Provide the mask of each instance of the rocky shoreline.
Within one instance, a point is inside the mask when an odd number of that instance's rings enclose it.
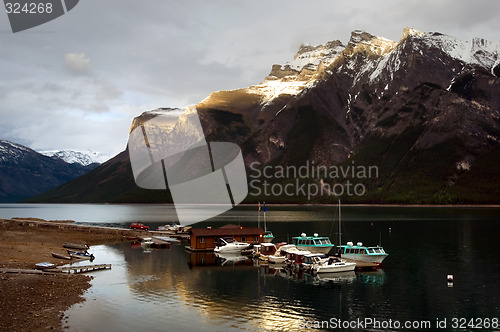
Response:
[[[69,274],[60,273],[48,275],[17,273],[0,273],[0,331],[45,331],[49,330],[62,331],[66,326],[66,318],[63,313],[71,306],[84,300],[83,295],[90,286],[91,277],[83,274]],[[0,269],[34,269],[36,263],[47,261],[59,265],[67,265],[68,261],[51,257],[51,252],[62,252],[62,243],[67,242],[87,244],[91,245],[120,242],[131,236],[138,235],[133,230],[75,225],[67,221],[62,222],[54,221],[47,221],[35,218],[0,219]]]

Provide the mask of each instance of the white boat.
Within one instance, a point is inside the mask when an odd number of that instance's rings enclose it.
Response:
[[[371,263],[375,264],[380,265],[382,262],[388,255],[380,245],[371,247],[363,246],[363,242],[358,242],[355,246],[353,242],[349,242],[345,245],[340,245],[342,236],[341,229],[341,220],[340,199],[339,201],[339,244],[337,247],[337,254],[340,254],[340,257],[356,261]]]
[[[300,250],[295,249],[288,249],[286,252],[286,259],[287,263],[291,268],[296,269],[302,269],[304,268],[303,263],[305,259],[305,256],[310,254],[312,253],[310,251]]]
[[[260,260],[267,261],[269,256],[275,254],[277,250],[275,244],[271,243],[261,243],[258,251],[258,255],[256,255]]]
[[[351,242],[349,242],[345,245],[339,246],[339,251],[342,257],[353,260],[358,261],[379,264],[379,266],[382,262],[388,255],[381,246],[365,247],[360,241],[355,245]]]
[[[271,255],[268,257],[268,261],[269,263],[278,264],[283,264],[285,262],[286,258],[286,256],[278,255],[274,254],[276,255]]]
[[[279,248],[280,254],[280,255],[285,257],[285,260],[290,257],[292,257],[287,254],[295,252],[300,251],[295,245],[291,244],[288,244],[284,245]]]
[[[328,237],[321,237],[316,233],[312,236],[307,236],[304,232],[298,237],[293,237],[292,239],[293,243],[298,249],[305,250],[315,253],[322,253],[327,254],[334,246]]]
[[[286,255],[288,251],[297,251],[299,250],[295,245],[291,244],[287,244],[280,247],[280,250],[283,255]]]
[[[345,272],[354,271],[355,267],[356,267],[356,263],[352,262],[347,262],[336,257],[331,256],[325,259],[315,256],[311,258],[312,263],[311,270],[317,273],[324,273]]]
[[[245,242],[238,242],[233,238],[220,238],[215,249],[214,248],[214,252],[219,253],[217,252],[224,253],[241,253],[241,251],[249,246],[249,244]]]
[[[141,247],[146,248],[150,248],[153,244],[152,238],[150,237],[146,237],[141,240]]]
[[[282,254],[280,245],[278,243],[278,248],[275,244],[271,243],[262,243],[259,248],[259,250],[258,255],[260,260],[267,261],[270,263],[280,264],[285,262],[286,256]]]

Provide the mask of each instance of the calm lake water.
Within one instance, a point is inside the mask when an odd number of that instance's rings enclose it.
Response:
[[[64,324],[71,331],[235,331],[276,331],[327,330],[338,326],[349,327],[343,330],[393,331],[406,330],[405,326],[438,328],[445,327],[449,330],[471,330],[475,327],[500,331],[500,261],[497,244],[500,233],[500,208],[446,207],[363,207],[347,206],[342,208],[343,242],[351,241],[374,245],[380,241],[389,255],[379,270],[362,272],[314,276],[307,274],[294,274],[249,260],[238,260],[233,257],[216,258],[213,253],[190,254],[184,250],[185,243],[166,249],[145,250],[126,243],[96,246],[90,250],[96,257],[95,263],[112,263],[112,270],[94,272],[92,286],[85,296],[87,301],[68,310]],[[176,218],[172,207],[164,205],[15,205],[0,205],[0,218],[23,217],[38,217],[46,219],[72,219],[80,223],[102,224],[126,227],[132,222],[139,221],[149,225],[152,229]],[[276,237],[275,242],[284,241],[303,232],[329,236],[337,242],[337,207],[292,207],[268,206],[266,217],[267,225]],[[256,207],[238,206],[237,208],[211,220],[200,223],[194,227],[221,226],[230,223],[253,227],[258,223]],[[446,281],[447,274],[454,274],[453,285]]]

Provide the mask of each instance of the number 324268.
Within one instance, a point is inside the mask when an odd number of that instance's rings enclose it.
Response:
[[[20,13],[29,14],[39,14],[48,13],[48,14],[52,13],[53,8],[52,7],[52,3],[25,3],[24,4],[18,3],[5,3],[5,6],[7,14],[22,14]]]

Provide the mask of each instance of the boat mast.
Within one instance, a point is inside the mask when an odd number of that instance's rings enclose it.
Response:
[[[267,233],[266,222],[266,209],[267,211],[266,207],[265,202],[264,200],[264,229],[265,233]]]
[[[260,200],[258,203],[258,228],[260,228],[260,215],[261,209]]]
[[[339,230],[339,238],[338,244],[340,247],[341,243],[341,203],[339,198],[339,228],[338,226]]]

